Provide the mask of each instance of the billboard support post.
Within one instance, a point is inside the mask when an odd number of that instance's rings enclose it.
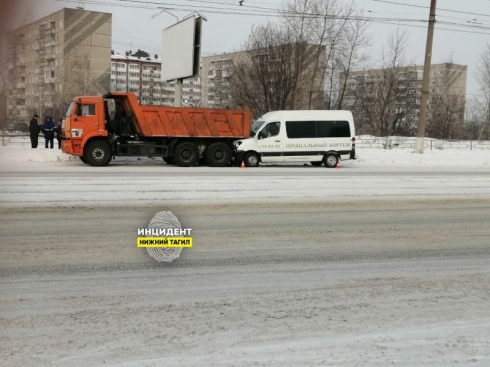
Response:
[[[178,78],[176,82],[175,96],[174,105],[176,107],[181,107],[182,105],[182,94],[183,84],[183,80],[182,78]]]

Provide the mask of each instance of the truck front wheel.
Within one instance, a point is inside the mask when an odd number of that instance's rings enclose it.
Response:
[[[197,146],[193,143],[189,142],[182,142],[175,147],[174,154],[174,161],[178,166],[185,167],[196,165],[199,158],[199,150]]]
[[[109,164],[112,159],[112,150],[110,145],[107,141],[97,140],[88,144],[85,148],[83,157],[86,163],[92,166],[105,166]]]
[[[206,160],[209,165],[213,167],[226,167],[229,163],[232,157],[232,152],[230,148],[227,144],[221,142],[217,142],[210,145],[206,150]]]

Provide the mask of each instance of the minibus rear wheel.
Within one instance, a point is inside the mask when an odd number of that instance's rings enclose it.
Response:
[[[338,156],[332,153],[325,155],[323,159],[323,162],[326,168],[335,168],[339,159]]]

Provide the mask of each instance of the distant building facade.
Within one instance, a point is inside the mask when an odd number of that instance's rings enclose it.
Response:
[[[27,121],[34,112],[42,115],[51,114],[57,117],[67,106],[67,101],[77,93],[90,94],[104,94],[110,90],[110,60],[112,36],[112,15],[107,13],[65,8],[59,11],[13,31],[7,35],[7,53],[8,87],[7,112],[9,120],[13,122]]]
[[[352,110],[358,123],[362,126],[368,117],[370,107],[378,103],[379,96],[377,88],[387,88],[385,84],[393,83],[393,92],[398,96],[391,107],[396,110],[400,117],[399,123],[403,130],[415,134],[418,122],[422,92],[423,65],[398,68],[394,70],[382,69],[374,69],[350,72],[346,80],[344,75],[340,77],[341,89],[343,83],[346,82],[346,88],[342,108]],[[430,86],[430,95],[455,96],[454,101],[461,104],[463,110],[458,112],[462,124],[463,121],[467,79],[467,66],[448,63],[431,65]],[[428,119],[430,119],[434,108],[429,99],[428,112]],[[394,78],[388,83],[383,83],[389,78]]]
[[[203,91],[202,95],[203,105],[209,108],[226,108],[231,102],[230,86],[228,80],[234,60],[238,57],[240,53],[222,53],[224,54],[202,57],[201,82]]]
[[[111,56],[111,91],[116,92],[130,92],[135,94],[139,102],[144,105],[154,105],[173,106],[175,97],[175,80],[164,82],[161,81],[161,59],[156,55],[151,55],[139,49],[136,53],[126,52],[125,55],[116,53]],[[182,100],[182,105],[190,107],[202,105],[201,100],[201,89],[200,78],[197,76],[184,79],[183,83]]]
[[[244,51],[219,54],[211,56],[202,57],[201,79],[203,94],[202,94],[204,106],[212,108],[225,108],[232,104],[232,99],[229,78],[233,69],[233,63],[250,57],[260,57],[269,50]],[[321,47],[320,52],[318,52],[318,45],[306,45],[305,58],[303,69],[298,78],[298,86],[295,92],[295,109],[309,109],[309,105],[313,109],[324,109],[324,96],[325,88],[324,81],[326,65],[326,52],[325,47]],[[298,46],[294,45],[283,45],[292,49]]]

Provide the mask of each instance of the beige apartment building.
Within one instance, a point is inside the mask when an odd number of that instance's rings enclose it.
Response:
[[[361,126],[371,105],[376,105],[377,88],[386,88],[387,83],[383,84],[387,79],[392,78],[395,102],[390,107],[400,114],[400,126],[405,127],[404,131],[415,133],[418,121],[422,91],[423,65],[391,69],[374,69],[351,72],[347,79],[346,88],[342,108],[352,110],[358,122]],[[449,63],[431,65],[430,86],[431,95],[456,96],[454,100],[461,104],[462,109],[458,118],[463,122],[467,80],[467,66]],[[428,120],[431,116],[431,104],[429,100]],[[345,79],[345,75],[340,78],[341,89]]]
[[[161,82],[161,59],[156,55],[151,55],[142,50],[135,52],[127,52],[124,54],[114,53],[111,57],[111,83],[110,90],[116,92],[130,92],[135,94],[141,104],[146,105],[154,105],[173,106],[175,97],[175,87],[176,81]],[[183,80],[182,97],[182,105],[188,107],[201,106],[201,86],[199,77],[191,77]]]
[[[210,108],[224,108],[231,104],[230,86],[228,79],[230,75],[233,63],[241,53],[237,53],[225,53],[217,55],[202,57],[201,80],[203,106]]]
[[[232,64],[242,59],[248,57],[249,51],[240,51],[242,52],[226,53],[210,56],[202,57],[201,80],[203,105],[210,108],[225,108],[232,105],[229,78],[232,72]],[[325,49],[319,53],[318,63],[315,63],[316,58],[311,56],[316,54],[317,45],[307,45],[308,49],[306,53],[310,58],[305,63],[304,69],[299,77],[298,87],[295,93],[295,109],[320,109],[324,108],[324,80],[326,64],[326,58]],[[257,50],[253,55],[258,57],[268,50]],[[309,99],[312,100],[310,105]]]
[[[77,95],[104,94],[110,90],[111,65],[112,14],[76,9],[65,8],[59,11],[13,31],[7,35],[7,61],[9,94],[7,104],[8,120],[14,122],[28,121],[34,112],[44,116],[48,114],[58,118],[67,107],[70,99]]]

